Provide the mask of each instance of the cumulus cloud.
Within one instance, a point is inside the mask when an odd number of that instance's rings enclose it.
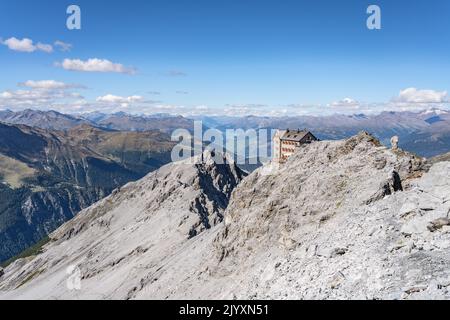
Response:
[[[100,96],[93,100],[88,100],[75,89],[85,89],[84,85],[72,84],[54,80],[28,80],[18,84],[18,90],[6,90],[0,93],[0,109],[22,110],[29,108],[39,110],[54,110],[65,113],[79,113],[97,111],[111,113],[125,110],[130,113],[146,113],[175,112],[184,108],[180,106],[163,105],[160,101],[147,100],[142,96],[137,95],[123,96],[111,94]]]
[[[67,52],[71,51],[72,47],[73,47],[72,44],[67,43],[58,40],[54,42],[54,46],[59,49],[59,50],[63,52]]]
[[[10,38],[2,42],[5,45],[11,50],[23,52],[34,52],[36,49],[31,39],[23,38],[25,39],[20,40],[16,38]]]
[[[75,109],[81,112],[86,112],[99,111],[107,113],[113,113],[123,111],[132,114],[142,114],[167,113],[176,113],[176,111],[181,109],[184,107],[177,106],[165,105],[158,101],[148,100],[141,96],[136,95],[128,96],[121,96],[110,94],[98,97],[92,102],[80,99],[75,105]]]
[[[395,102],[416,104],[440,103],[444,103],[449,102],[448,94],[447,91],[424,90],[420,90],[415,88],[408,88],[400,91],[398,98],[394,99]]]
[[[85,61],[78,59],[66,59],[61,63],[57,63],[56,65],[61,67],[66,70],[84,72],[92,72],[111,73],[134,74],[136,73],[136,70],[132,68],[126,67],[123,65],[118,63],[114,63],[110,61],[105,59],[101,59],[93,58]]]
[[[30,108],[45,109],[52,108],[55,104],[62,103],[68,103],[73,100],[83,99],[81,94],[72,90],[76,88],[84,88],[83,86],[72,84],[67,84],[63,82],[52,80],[43,80],[39,81],[29,80],[18,84],[18,87],[24,88],[17,90],[7,90],[0,93],[0,107],[3,108],[17,109]]]
[[[96,100],[98,102],[110,104],[118,104],[122,106],[123,107],[128,107],[130,104],[144,101],[144,97],[135,95],[127,97],[123,97],[110,94],[107,95],[98,97]]]
[[[34,44],[33,40],[27,38],[19,39],[18,39],[14,37],[8,39],[0,42],[11,50],[21,52],[31,53],[36,51],[40,51],[48,53],[52,53],[53,51],[53,46],[49,44],[40,43]]]
[[[332,107],[341,108],[359,108],[360,106],[360,102],[354,99],[350,98],[344,98],[344,99],[330,103]]]
[[[0,107],[7,108],[15,109],[28,108],[48,108],[52,106],[57,100],[75,99],[79,99],[83,97],[79,93],[69,92],[59,90],[55,91],[43,90],[27,90],[5,91],[0,94]]]
[[[0,93],[0,98],[5,99],[12,99],[14,95],[10,92],[9,91],[5,91],[5,92]]]

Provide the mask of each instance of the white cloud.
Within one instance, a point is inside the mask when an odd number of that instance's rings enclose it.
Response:
[[[21,40],[18,39],[13,37],[3,41],[3,44],[7,46],[11,50],[23,52],[33,52],[37,49],[34,45],[32,40],[30,39],[25,38]]]
[[[46,109],[51,109],[58,104],[70,104],[70,101],[83,99],[81,94],[72,90],[76,88],[84,88],[83,86],[72,84],[68,84],[53,80],[43,80],[39,81],[29,80],[18,84],[18,87],[21,87],[25,89],[14,90],[7,90],[3,92],[0,92],[0,108],[21,109],[27,108]]]
[[[100,72],[104,73],[109,72],[114,73],[133,74],[136,72],[135,69],[126,67],[123,65],[118,63],[114,63],[110,61],[105,59],[101,59],[93,58],[85,61],[78,59],[66,59],[61,63],[57,63],[57,66],[60,66],[66,70],[74,71],[87,72]]]
[[[43,80],[39,81],[29,80],[28,81],[21,83],[17,84],[22,87],[26,87],[34,89],[44,89],[48,90],[63,89],[80,88],[84,88],[83,86],[74,84],[66,84],[66,83],[53,80]]]
[[[53,48],[52,45],[40,43],[39,43],[36,45],[36,49],[47,53],[51,53],[53,52]]]
[[[52,109],[65,113],[101,111],[107,113],[112,113],[122,111],[133,114],[148,114],[163,113],[178,114],[186,116],[206,115],[237,116],[247,116],[251,115],[260,116],[286,117],[293,116],[310,116],[340,114],[353,114],[357,113],[372,114],[384,111],[420,111],[430,107],[441,107],[446,110],[449,106],[447,93],[431,90],[406,89],[401,91],[398,98],[385,102],[371,103],[358,101],[352,98],[347,98],[327,104],[302,104],[272,105],[244,103],[227,104],[223,106],[209,106],[201,104],[192,106],[174,105],[157,101],[152,101],[147,99],[153,92],[147,92],[147,97],[136,95],[121,95],[107,94],[88,101],[75,91],[85,87],[75,84],[70,84],[54,80],[29,80],[18,84],[20,90],[7,90],[0,93],[0,108],[8,108],[14,110],[29,108],[45,110]]]
[[[58,40],[54,42],[54,46],[58,48],[59,50],[63,52],[67,52],[71,51],[72,47],[73,47],[72,44],[67,43]]]
[[[402,103],[422,104],[433,103],[444,103],[449,102],[448,94],[447,91],[424,90],[420,90],[415,88],[408,88],[400,91],[398,98],[393,100]]]
[[[341,108],[352,108],[356,109],[360,107],[360,102],[354,99],[350,98],[345,98],[341,100],[333,102],[331,104],[332,107]]]
[[[32,40],[27,38],[19,39],[18,39],[14,37],[8,39],[1,42],[2,44],[6,45],[9,49],[14,51],[31,53],[37,51],[42,51],[48,53],[49,53],[53,52],[53,48],[52,45],[40,43],[40,42],[35,45]]]
[[[32,89],[30,90],[25,90],[7,91],[0,93],[0,107],[16,109],[19,108],[49,108],[54,103],[58,100],[76,99],[80,99],[81,97],[80,93],[67,92],[59,90],[55,91],[41,90],[37,89],[37,90]]]
[[[5,99],[9,99],[13,98],[13,94],[10,92],[7,91],[0,93],[0,98]]]
[[[82,99],[66,107],[77,111],[78,112],[88,112],[99,111],[107,113],[113,113],[123,111],[132,114],[141,114],[168,113],[180,113],[176,110],[181,110],[185,107],[179,106],[164,105],[157,101],[146,100],[144,97],[136,95],[124,97],[111,94],[106,94],[108,95],[98,97],[95,101],[91,102]]]
[[[111,94],[106,95],[98,97],[96,100],[97,102],[109,104],[118,104],[123,107],[128,107],[130,104],[139,102],[143,102],[144,98],[140,96],[135,95],[127,97],[116,96]]]

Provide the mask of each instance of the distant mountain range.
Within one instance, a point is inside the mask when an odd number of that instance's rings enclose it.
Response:
[[[84,119],[73,116],[64,114],[54,111],[42,111],[27,109],[27,110],[15,112],[8,110],[0,111],[0,122],[11,124],[19,124],[45,129],[60,130],[64,130],[75,127],[81,124],[88,123],[95,124],[91,122]]]
[[[198,116],[189,118],[164,114],[160,114],[148,116],[142,115],[131,115],[123,112],[108,114],[97,112],[79,115],[68,115],[53,111],[42,111],[28,110],[16,112],[10,111],[0,111],[0,122],[12,124],[21,124],[45,129],[60,130],[67,130],[85,124],[104,129],[140,132],[154,130],[170,134],[177,129],[186,129],[193,132],[194,120],[202,120],[204,129],[213,128],[223,131],[227,129],[258,129],[262,128],[273,129],[285,128],[296,129],[307,129],[313,131],[316,136],[323,140],[331,140],[344,139],[354,135],[361,131],[368,131],[380,140],[384,144],[388,145],[391,137],[398,134],[401,148],[425,157],[433,157],[450,151],[450,112],[445,110],[431,109],[422,112],[384,112],[374,115],[354,114],[354,115],[310,116],[280,117],[268,117],[254,116],[240,117],[218,116]]]
[[[311,131],[322,140],[331,140],[344,139],[354,135],[361,131],[368,131],[380,140],[384,144],[389,145],[391,136],[398,135],[400,139],[400,147],[406,150],[425,157],[432,157],[450,151],[450,111],[435,109],[430,109],[422,112],[385,112],[375,115],[366,115],[362,114],[348,115],[316,116],[281,117],[260,117],[256,116],[240,117],[196,117],[195,119],[204,121],[204,125],[222,130],[233,128],[251,129],[266,128],[275,129],[279,128],[302,129],[306,128]]]
[[[129,131],[135,131],[139,132],[144,131],[158,130],[170,134],[173,130],[181,128],[191,130],[193,129],[193,120],[178,116],[172,116],[163,114],[152,116],[139,116],[127,114],[122,112],[111,114],[106,114],[97,112],[80,115],[73,115],[63,114],[56,111],[40,111],[28,109],[27,110],[15,112],[8,110],[0,111],[0,122],[11,124],[21,124],[44,129],[59,130],[66,130],[84,124],[100,127],[106,129]]]
[[[7,260],[38,241],[84,208],[108,195],[115,189],[127,183],[138,179],[169,162],[173,144],[167,134],[157,131],[135,132],[124,132],[102,129],[86,124],[82,124],[63,131],[43,129],[21,125],[8,125],[0,123],[0,262]],[[48,123],[43,122],[39,123],[46,126],[52,122],[55,127],[77,124],[78,120],[70,116],[53,113],[27,113],[30,118],[14,117],[9,119],[36,121],[39,116],[48,119]]]

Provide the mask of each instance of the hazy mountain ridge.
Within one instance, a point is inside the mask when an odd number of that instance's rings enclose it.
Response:
[[[166,114],[146,115],[133,115],[122,112],[111,114],[96,112],[78,115],[66,115],[53,111],[39,111],[27,110],[18,112],[6,111],[0,111],[0,122],[29,125],[49,129],[68,130],[82,124],[86,124],[105,129],[139,132],[157,130],[170,134],[177,129],[186,129],[192,132],[194,128],[194,120],[203,120],[203,130],[210,128],[215,128],[224,132],[228,129],[258,129],[262,128],[275,129],[305,129],[311,130],[321,139],[346,139],[362,131],[368,131],[388,146],[391,137],[397,134],[400,138],[400,146],[406,150],[416,153],[421,156],[432,157],[450,151],[450,112],[445,110],[432,109],[419,112],[408,111],[398,112],[386,111],[375,115],[356,114],[350,115],[338,114],[327,116],[294,116],[276,117],[250,116],[242,117],[220,116],[205,116],[185,117]]]
[[[193,121],[181,116],[164,116],[159,117],[145,116],[136,116],[123,113],[116,114],[108,115],[97,122],[98,125],[106,128],[125,131],[140,131],[159,130],[163,132],[171,134],[175,129],[185,129],[192,131],[194,127]]]
[[[188,162],[168,165],[117,192],[86,210],[52,234],[52,242],[36,257],[18,261],[6,269],[0,283],[1,297],[6,298],[180,299],[267,298],[322,299],[337,298],[385,299],[450,298],[450,272],[444,266],[450,262],[450,222],[448,218],[450,207],[450,162],[440,162],[429,168],[424,160],[406,152],[389,150],[368,134],[363,133],[344,141],[324,141],[311,144],[300,150],[284,165],[269,164],[257,170],[238,184],[218,181],[240,181],[232,164],[220,169],[208,159],[205,165],[194,166]],[[204,225],[198,217],[210,216],[216,206],[212,193],[199,184],[191,183],[209,177],[217,191],[232,192],[225,210],[220,209],[224,222],[219,221],[192,237],[187,236],[194,225]],[[66,285],[68,266],[78,266],[82,277],[81,291],[70,291]],[[197,198],[207,210],[205,215],[193,210]]]
[[[43,111],[28,109],[27,110],[15,112],[8,110],[4,111],[0,111],[0,122],[11,124],[21,124],[44,129],[59,130],[68,130],[84,124],[105,129],[119,130],[124,131],[137,131],[137,132],[158,130],[165,133],[170,133],[179,128],[184,129],[193,130],[193,121],[181,116],[174,116],[162,114],[153,116],[137,115],[133,115],[122,112],[110,114],[97,112],[85,114],[71,115],[65,114],[55,111]]]
[[[65,114],[55,111],[43,111],[28,109],[23,111],[14,112],[10,110],[0,111],[0,121],[9,124],[21,124],[44,129],[59,130],[64,130],[83,124],[83,123],[87,124],[96,125],[87,119],[83,119],[75,116]]]
[[[222,130],[229,128],[255,129],[262,128],[276,129],[280,128],[301,129],[305,128],[314,132],[320,139],[327,140],[346,139],[362,131],[368,131],[380,140],[386,145],[390,145],[390,138],[395,135],[400,136],[400,146],[404,149],[426,157],[431,157],[450,151],[450,112],[437,109],[430,109],[422,112],[383,112],[379,114],[371,115],[360,114],[348,115],[339,114],[328,116],[302,116],[268,117],[251,116],[243,117],[196,117],[196,119],[204,119],[206,125]]]

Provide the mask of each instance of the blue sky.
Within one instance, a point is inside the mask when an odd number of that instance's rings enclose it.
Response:
[[[126,111],[134,113],[165,112],[187,114],[319,114],[339,112],[370,112],[388,109],[418,109],[433,106],[447,108],[450,85],[450,60],[448,56],[450,44],[450,2],[446,0],[383,1],[379,0],[312,1],[288,0],[191,0],[68,1],[62,0],[1,0],[0,8],[0,108],[22,109],[28,107],[43,109],[55,109],[66,112],[105,111]],[[379,5],[382,13],[382,30],[369,30],[366,26],[366,9],[371,4]],[[66,29],[66,9],[71,3],[81,7],[82,30]],[[86,72],[86,64],[91,58],[91,65],[103,64],[97,71],[119,70],[121,72]],[[56,41],[71,45],[71,49],[63,51]]]

